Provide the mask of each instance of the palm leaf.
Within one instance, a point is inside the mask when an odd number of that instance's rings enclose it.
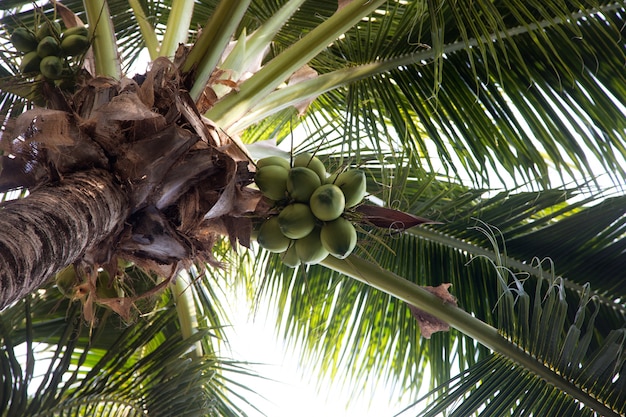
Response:
[[[587,287],[580,298],[574,322],[568,323],[566,319],[568,307],[563,288],[557,280],[551,284],[538,281],[533,302],[531,295],[525,292],[524,286],[515,276],[509,286],[502,273],[501,297],[498,305],[499,325],[502,332],[535,358],[555,369],[563,379],[571,381],[580,392],[592,393],[614,411],[604,415],[621,415],[625,409],[626,394],[623,375],[624,367],[624,340],[626,336],[626,328],[612,330],[598,347],[590,347],[599,310],[598,303],[591,298]],[[439,398],[426,408],[419,416],[435,416],[445,412],[452,416],[487,415],[558,415],[587,416],[600,415],[599,411],[583,408],[570,396],[571,392],[559,386],[554,386],[504,357],[494,354],[439,387],[429,394]],[[416,415],[407,411],[401,415]]]
[[[312,149],[345,150],[337,165],[349,159],[358,163],[408,157],[409,171],[402,174],[411,180],[404,183],[387,171],[371,176],[386,186],[379,191],[387,202],[398,182],[408,190],[421,191],[424,178],[431,182],[434,175],[422,175],[421,165],[436,173],[438,156],[453,174],[472,173],[474,182],[481,184],[494,169],[545,185],[548,168],[544,155],[567,173],[591,171],[587,150],[605,161],[605,168],[623,177],[619,154],[623,152],[624,110],[611,99],[624,93],[620,68],[624,49],[614,40],[623,19],[622,4],[598,4],[601,16],[591,6],[581,13],[576,6],[545,7],[542,2],[475,2],[455,8],[446,2],[430,1],[426,9],[414,2],[391,2],[380,17],[363,21],[311,61],[322,74],[379,60],[394,70],[383,74],[374,70],[365,79],[345,88],[345,79],[317,101],[307,121],[312,127],[329,126],[334,135],[318,130],[306,145]],[[356,359],[330,351],[313,358],[324,364],[349,364],[360,379],[368,369],[377,368],[405,376],[399,379],[404,383],[419,377],[424,362],[409,370],[400,369],[400,356],[427,353],[427,348],[414,348],[416,331],[400,304],[371,290],[342,283],[337,275],[323,273],[312,267],[305,276],[275,276],[268,284],[280,297],[281,306],[287,306],[293,290],[293,311],[302,311],[303,320],[288,330],[298,336],[335,320],[333,332],[353,324],[354,332],[340,341],[338,347],[354,343],[364,354]],[[426,198],[401,196],[418,214],[431,211],[457,220],[447,230],[460,230],[456,236],[470,240],[479,254],[494,253],[484,239],[466,235],[468,213],[478,208],[499,221],[493,223],[504,229],[510,209],[525,201],[531,209],[517,213],[506,238],[518,239],[514,251],[523,255],[529,241],[552,217],[544,214],[541,223],[533,217],[552,206],[548,203],[534,207],[536,195],[488,200],[486,204],[465,197],[479,192],[455,187],[449,194],[439,185]],[[436,232],[426,236],[403,235],[387,245],[408,258],[418,254],[424,259],[442,261],[440,267],[427,263],[406,266],[403,276],[456,280],[455,287],[462,288],[463,265],[471,256],[456,238],[431,242]],[[309,17],[317,12],[322,20],[333,14],[337,2],[307,2],[276,37],[272,58],[319,22]],[[467,300],[468,308],[487,321],[493,321],[491,310],[497,299],[487,261],[470,263],[471,273],[490,278],[462,292],[476,301]],[[126,2],[110,1],[113,22],[121,33],[123,55],[134,58],[142,41]],[[438,346],[434,341],[428,354],[442,365],[436,371],[438,382],[449,377],[450,361],[448,357],[455,339],[465,346],[469,365],[485,354],[470,341],[450,336]],[[611,204],[605,211],[618,223],[599,225],[602,236],[593,245],[617,263],[612,239],[620,236],[619,213]],[[300,123],[286,111],[246,133],[251,140],[263,137],[269,131],[277,133],[279,140],[289,136],[285,123]],[[277,2],[253,2],[242,24],[252,30],[269,15],[262,6],[278,7]],[[159,35],[169,16],[159,2],[145,2],[145,9]],[[372,240],[365,254],[388,268],[397,267],[397,260]],[[378,339],[385,341],[383,353],[394,355],[390,346],[409,340],[399,348],[391,365],[373,356],[380,352],[370,346]],[[217,2],[198,3],[191,23],[204,23]],[[411,326],[399,339],[381,328],[383,323]],[[364,316],[379,326],[375,330],[347,321],[352,317]],[[570,288],[579,288],[581,278],[567,279]],[[616,286],[617,281],[599,288],[601,293]],[[2,2],[8,8],[26,2]],[[82,6],[78,1],[69,6],[78,12]],[[595,43],[607,46],[600,51],[591,48]],[[333,343],[329,331],[321,340]],[[310,293],[308,301],[295,297]],[[512,202],[499,207],[498,200]],[[315,304],[313,313],[303,311]],[[573,34],[584,41],[572,41]],[[524,132],[532,131],[532,141]],[[529,78],[535,85],[528,89]]]
[[[620,172],[619,156],[623,149],[623,109],[610,97],[620,97],[622,87],[607,75],[619,73],[623,52],[618,46],[596,54],[592,42],[609,42],[617,36],[616,28],[622,24],[616,20],[602,27],[576,10],[562,10],[550,19],[526,10],[523,4],[503,1],[493,7],[495,13],[508,7],[512,16],[521,8],[529,21],[515,20],[510,16],[494,14],[492,27],[476,28],[466,42],[446,5],[437,11],[453,20],[445,25],[447,42],[440,48],[446,55],[438,58],[426,24],[418,25],[420,17],[428,15],[416,9],[415,3],[389,8],[390,19],[412,16],[418,23],[382,29],[365,23],[347,33],[344,39],[312,62],[323,73],[346,62],[353,66],[363,64],[375,57],[388,69],[394,64],[398,70],[361,81],[328,97],[329,103],[325,107],[340,115],[345,110],[343,118],[337,121],[344,131],[343,140],[352,138],[349,133],[369,127],[373,147],[386,142],[385,134],[392,131],[399,136],[403,146],[416,157],[433,155],[426,143],[431,140],[436,146],[436,152],[453,172],[472,173],[475,181],[484,181],[487,174],[497,173],[501,168],[526,180],[547,184],[548,160],[566,173],[573,174],[577,169],[589,174],[591,165],[588,154],[603,160],[608,173]],[[506,69],[499,67],[498,54],[505,46],[512,45]],[[466,20],[481,20],[487,12],[468,5]],[[610,4],[605,9],[607,19],[620,19],[622,15]],[[570,39],[573,34],[583,36],[580,45]],[[583,69],[575,84],[571,81],[578,68]],[[502,44],[491,44],[496,34],[503,39]],[[410,39],[414,42],[392,42],[388,39]],[[434,59],[441,59],[441,65],[426,65]],[[393,127],[386,131],[374,128],[387,124]],[[387,36],[384,42],[375,37],[382,32]],[[433,85],[439,85],[437,95],[433,96]],[[561,26],[545,29],[550,22]],[[546,112],[536,113],[536,108],[545,108]],[[557,74],[570,76],[567,82]],[[432,45],[432,49],[425,50],[423,45]],[[607,104],[596,107],[596,101]],[[573,24],[564,25],[565,18]],[[555,56],[554,50],[564,51]],[[487,158],[490,153],[499,156]]]
[[[542,281],[547,275],[545,263],[539,268],[518,261],[533,259],[517,249],[507,246],[519,236],[532,249],[532,243],[549,234],[551,241],[558,242],[562,236],[568,236],[573,245],[586,243],[590,236],[570,233],[573,228],[586,228],[598,240],[598,247],[620,245],[614,234],[601,233],[604,228],[623,221],[623,198],[619,197],[589,208],[583,206],[591,199],[567,203],[576,194],[575,190],[557,190],[536,192],[502,193],[486,199],[478,198],[483,192],[428,178],[408,179],[401,168],[393,171],[386,171],[396,179],[398,187],[379,194],[408,212],[442,221],[443,225],[410,229],[405,233],[367,229],[367,234],[360,237],[363,256],[370,257],[380,266],[421,285],[437,285],[449,281],[461,307],[487,323],[496,324],[496,318],[492,313],[500,297],[497,291],[497,275],[491,264],[499,259],[509,267],[531,274],[531,282]],[[338,369],[350,369],[349,380],[357,387],[375,374],[380,381],[393,381],[408,390],[417,389],[413,382],[419,379],[426,364],[430,365],[433,385],[449,379],[452,367],[464,369],[488,353],[473,341],[455,332],[434,335],[428,343],[418,340],[419,331],[404,304],[361,283],[346,279],[336,273],[314,266],[294,271],[281,264],[279,256],[261,255],[259,262],[267,262],[261,289],[277,306],[282,334],[293,343],[303,343],[308,349],[301,360],[314,365],[319,372],[335,375]],[[560,252],[552,251],[551,256],[559,274],[563,274],[569,301],[575,303],[585,281],[591,282],[598,295],[614,293],[620,274],[615,273],[615,281],[607,280],[604,271],[598,271],[569,280],[568,258],[560,258]],[[597,323],[599,338],[623,324],[625,306],[605,297],[598,308],[602,311],[603,323]],[[477,227],[477,218],[502,230],[503,241],[498,248]],[[616,271],[621,267],[621,258],[607,259],[606,269]],[[592,263],[596,252],[589,250],[580,261]],[[564,231],[556,232],[551,228],[563,224]],[[372,184],[380,183],[382,179],[375,175]],[[602,340],[595,338],[592,343],[597,347]],[[568,320],[573,320],[576,311],[571,311]],[[481,277],[469,282],[468,277]],[[454,349],[459,357],[450,355]]]
[[[384,8],[387,19],[368,19],[346,33],[345,37],[313,59],[312,65],[322,73],[342,67],[380,60],[401,68],[386,75],[357,84],[335,96],[333,103],[339,114],[345,109],[352,114],[361,114],[368,124],[380,120],[393,126],[395,132],[403,132],[402,143],[415,157],[433,153],[426,143],[431,141],[451,172],[472,172],[476,181],[484,181],[489,167],[504,168],[509,173],[547,184],[548,165],[544,161],[544,154],[560,169],[573,174],[570,164],[588,174],[591,166],[588,154],[599,157],[608,172],[622,174],[619,154],[623,149],[623,111],[611,97],[621,97],[623,83],[616,80],[623,52],[615,41],[622,23],[619,3],[591,4],[582,13],[579,8],[534,2],[529,4],[503,0],[496,3],[476,2],[466,7],[452,8],[446,3],[431,2],[428,9],[414,2],[392,2]],[[291,19],[295,24],[285,26],[275,37],[275,51],[279,52],[316,24],[309,15],[329,16],[337,5],[334,1],[306,3]],[[127,62],[134,60],[142,43],[132,12],[125,2],[111,0],[109,4]],[[279,6],[273,1],[252,2],[242,24],[250,33]],[[146,2],[144,11],[158,32],[167,22],[168,12],[157,2]],[[191,25],[194,29],[209,16],[217,2],[207,2],[196,6]],[[352,117],[335,121],[348,132],[357,130]],[[66,5],[80,14],[81,2],[70,2]],[[539,114],[533,110],[539,107],[555,110]],[[373,141],[377,144],[381,137],[374,131]],[[483,159],[491,152],[498,158]],[[433,99],[433,86],[437,86],[437,96]],[[373,103],[362,109],[358,103]],[[373,90],[387,93],[372,95]],[[600,12],[605,24],[599,24]],[[535,87],[528,89],[529,79]],[[606,48],[594,48],[603,43]]]
[[[196,342],[202,340],[206,342],[213,337],[210,329],[202,329],[188,339],[181,339],[175,308],[169,304],[127,327],[109,312],[100,317],[100,323],[92,331],[83,324],[80,308],[60,298],[56,288],[50,288],[31,301],[26,300],[4,311],[1,316],[2,334],[5,345],[0,359],[6,393],[0,399],[5,415],[41,416],[100,415],[143,415],[147,412],[162,415],[244,415],[240,404],[251,403],[242,396],[241,387],[230,380],[235,375],[251,375],[241,364],[209,355],[192,361],[189,352]],[[15,347],[26,342],[26,360],[20,359]],[[42,366],[48,369],[41,375]]]

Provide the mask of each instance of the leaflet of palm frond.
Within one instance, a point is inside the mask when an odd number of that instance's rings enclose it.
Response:
[[[622,272],[626,269],[626,260],[623,255],[626,250],[626,241],[623,237],[626,226],[626,196],[608,198],[594,206],[575,212],[556,222],[546,222],[545,227],[539,227],[524,234],[513,231],[504,234],[509,252],[522,259],[530,259],[535,256],[550,257],[556,261],[557,272],[582,285],[589,280],[586,277],[598,274],[597,266],[600,261],[606,266],[610,265],[610,270],[603,269],[603,281],[593,286],[596,290],[600,289],[604,292],[612,293],[614,297],[622,299],[621,305],[626,294]],[[582,246],[579,242],[586,242]]]
[[[0,353],[0,376],[5,383],[4,395],[0,395],[0,407],[6,415],[30,417],[58,415],[123,415],[127,416],[160,415],[194,416],[205,415],[209,406],[219,414],[229,416],[244,415],[225,395],[234,394],[230,377],[239,374],[251,375],[239,364],[210,355],[191,361],[188,356],[189,348],[202,339],[212,339],[210,329],[202,329],[188,339],[181,339],[178,320],[172,304],[168,302],[156,312],[137,321],[134,326],[121,326],[119,320],[109,314],[99,314],[100,321],[97,327],[90,329],[83,325],[79,309],[67,304],[68,300],[55,298],[55,288],[49,288],[35,299],[23,301],[3,311],[0,317],[0,335],[4,342],[4,349]],[[27,361],[23,361],[15,346],[27,342]],[[40,363],[41,358],[51,359],[49,365]],[[60,346],[53,350],[47,346]]]
[[[601,345],[591,345],[592,333],[597,333],[595,320],[598,315],[599,305],[590,295],[588,286],[579,299],[574,322],[564,320],[564,312],[569,306],[558,280],[547,286],[539,281],[535,290],[535,296],[531,298],[520,281],[514,277],[510,283],[502,276],[501,296],[498,306],[499,330],[535,358],[556,371],[550,382],[504,357],[494,354],[438,387],[429,394],[439,397],[437,402],[421,407],[420,417],[432,417],[444,414],[455,416],[531,415],[620,416],[626,411],[626,386],[624,354],[626,335],[626,328],[615,329],[606,334]],[[607,408],[601,411],[583,407],[559,382],[559,378],[574,384],[575,388],[600,400]],[[415,416],[407,409],[396,416]],[[413,405],[418,404],[425,400],[426,396]]]
[[[422,224],[442,224],[439,222],[435,221],[408,213],[384,207],[364,204],[356,207],[355,211],[359,214],[357,221],[364,224],[368,224],[383,228],[387,228],[399,231],[403,231],[412,227]]]

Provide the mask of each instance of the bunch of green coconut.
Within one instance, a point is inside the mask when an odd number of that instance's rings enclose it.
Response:
[[[11,41],[15,49],[23,54],[20,66],[20,70],[22,74],[35,76],[39,74],[49,80],[58,80],[70,74],[70,60],[74,57],[80,57],[86,52],[90,45],[87,28],[81,25],[63,30],[59,22],[45,19],[33,29],[22,26],[15,29],[11,35]]]
[[[319,158],[309,153],[301,153],[293,158],[293,167],[287,160],[277,156],[266,157],[257,161],[256,184],[263,195],[274,202],[277,213],[264,221],[258,230],[257,241],[260,246],[271,252],[281,253],[282,262],[289,267],[294,267],[300,264],[316,264],[330,255],[340,259],[346,258],[355,248],[357,241],[357,232],[350,220],[350,210],[362,201],[366,193],[366,179],[363,171],[356,169],[348,170],[328,176],[324,165]]]

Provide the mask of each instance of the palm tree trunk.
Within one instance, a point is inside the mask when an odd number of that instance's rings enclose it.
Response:
[[[34,189],[28,197],[3,203],[0,208],[0,309],[18,300],[30,292],[44,285],[51,276],[67,265],[75,261],[122,226],[129,209],[128,198],[124,189],[111,174],[103,170],[90,170],[69,175],[57,184]]]

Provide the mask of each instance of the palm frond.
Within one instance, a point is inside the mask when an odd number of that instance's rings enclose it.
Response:
[[[349,132],[370,128],[369,142],[385,145],[389,135],[396,136],[406,152],[410,152],[416,163],[426,164],[439,158],[450,171],[468,176],[477,184],[486,184],[487,176],[514,177],[519,183],[532,181],[542,186],[549,184],[552,166],[564,177],[576,177],[578,171],[590,176],[595,159],[604,164],[603,168],[615,181],[624,174],[621,168],[624,148],[624,108],[619,104],[623,82],[619,82],[624,52],[618,41],[623,16],[621,4],[607,3],[581,10],[576,6],[560,6],[501,1],[436,6],[427,11],[413,2],[405,4],[391,3],[386,10],[386,18],[376,18],[359,24],[311,62],[321,74],[331,74],[333,70],[378,62],[386,73],[374,68],[366,79],[341,89],[341,80],[332,88],[339,88],[320,99],[324,108],[343,116],[337,119],[344,140],[354,140],[353,148],[363,145]],[[444,33],[436,39],[431,31],[431,21]],[[606,45],[601,52],[594,45]],[[380,130],[375,126],[390,126]]]
[[[575,401],[568,389],[549,383],[507,359],[495,354],[480,362],[430,393],[436,399],[417,416],[434,416],[443,413],[453,416],[488,415],[519,416],[542,415],[570,415],[574,416],[621,415],[625,410],[626,392],[624,388],[624,343],[626,336],[626,328],[622,327],[610,331],[599,346],[591,344],[599,310],[598,303],[590,295],[587,287],[579,300],[574,321],[568,322],[566,318],[568,307],[563,287],[558,279],[551,283],[538,281],[534,297],[525,291],[524,285],[515,277],[508,283],[505,270],[501,270],[501,296],[498,306],[499,326],[501,331],[537,359],[555,369],[562,378],[573,383],[578,391],[589,393],[602,401],[610,410],[594,410],[584,407]],[[400,415],[416,415],[408,410]]]
[[[524,181],[532,180],[544,185],[548,184],[549,161],[570,177],[581,171],[588,175],[595,158],[604,164],[604,169],[617,180],[624,175],[620,155],[623,151],[624,110],[618,103],[623,90],[619,77],[624,52],[618,41],[623,16],[621,3],[591,3],[584,5],[529,3],[501,0],[497,2],[474,2],[466,5],[431,2],[426,6],[413,2],[391,2],[381,9],[376,18],[362,21],[310,62],[321,73],[374,61],[394,62],[398,69],[355,84],[337,94],[331,94],[324,107],[346,112],[335,126],[344,126],[347,138],[360,126],[382,123],[393,128],[371,132],[372,143],[384,142],[383,135],[397,135],[403,147],[421,164],[440,157],[451,173],[469,174],[477,184],[502,169]],[[337,2],[325,1],[304,4],[275,38],[273,57],[334,12]],[[131,9],[126,2],[112,0],[109,4],[125,62],[129,64],[136,58],[143,43],[138,26]],[[280,6],[280,2],[258,1],[251,4],[242,22],[249,34]],[[158,34],[167,22],[168,12],[160,2],[146,2],[144,10]],[[193,29],[204,23],[218,2],[204,2],[195,7],[191,25]],[[65,4],[81,16],[82,2],[70,1]],[[32,13],[25,12],[14,17],[27,20]],[[549,111],[536,113],[538,107]]]
[[[375,153],[362,152],[361,169],[369,169],[368,190],[395,208],[444,222],[440,225],[413,228],[402,234],[392,230],[375,230],[364,225],[359,239],[362,255],[384,268],[421,285],[437,285],[449,281],[460,306],[485,322],[495,325],[498,318],[492,313],[500,298],[497,288],[498,277],[491,264],[499,259],[509,267],[531,275],[529,282],[544,281],[548,264],[532,264],[531,259],[543,252],[523,252],[522,247],[533,249],[532,243],[543,239],[554,248],[566,237],[571,241],[570,247],[583,245],[588,252],[577,251],[581,263],[594,264],[594,257],[603,251],[618,252],[621,245],[616,233],[623,219],[623,197],[614,197],[592,207],[586,206],[598,196],[573,200],[582,189],[560,189],[537,192],[503,192],[488,198],[481,197],[485,190],[473,190],[424,173],[415,177],[416,169],[405,168],[401,158],[382,169]],[[419,330],[404,304],[383,293],[316,266],[291,270],[280,263],[280,256],[261,255],[259,262],[266,264],[261,289],[277,306],[283,336],[292,343],[303,343],[307,350],[303,357],[303,362],[315,364],[318,371],[336,376],[337,369],[350,369],[350,374],[341,376],[357,386],[376,375],[377,379],[413,391],[426,364],[431,367],[432,387],[448,379],[452,368],[464,369],[487,355],[488,351],[455,331],[433,335],[428,343],[419,339]],[[605,258],[610,277],[597,270],[569,278],[571,258],[559,256],[564,252],[552,250],[549,254],[563,280],[569,302],[576,302],[585,282],[590,282],[596,296],[603,299],[598,308],[603,318],[598,324],[598,338],[593,338],[593,346],[598,346],[610,330],[620,326],[625,316],[625,306],[602,295],[614,294],[621,278],[621,257]],[[481,221],[500,230],[502,240],[497,247],[480,231]],[[591,235],[597,242],[598,252],[585,245]],[[380,176],[384,173],[394,180],[392,188],[381,184],[390,182]],[[570,232],[576,229],[589,230],[590,235]],[[329,157],[327,165],[342,164]],[[574,321],[575,311],[569,311],[568,320]]]
[[[131,326],[126,326],[110,312],[100,316],[100,324],[91,330],[84,325],[78,304],[70,305],[58,296],[56,288],[52,287],[30,300],[23,301],[5,310],[0,318],[4,348],[0,356],[7,395],[0,398],[5,415],[42,416],[91,415],[96,412],[111,415],[143,415],[147,412],[152,415],[217,415],[234,416],[245,415],[240,406],[246,403],[253,406],[240,386],[230,380],[235,375],[251,375],[242,364],[209,354],[194,360],[190,355],[196,342],[202,340],[206,343],[213,338],[211,329],[205,327],[187,339],[181,339],[175,308],[170,304],[166,304],[152,314],[141,318]],[[16,351],[16,346],[26,344],[26,359],[21,359]]]

